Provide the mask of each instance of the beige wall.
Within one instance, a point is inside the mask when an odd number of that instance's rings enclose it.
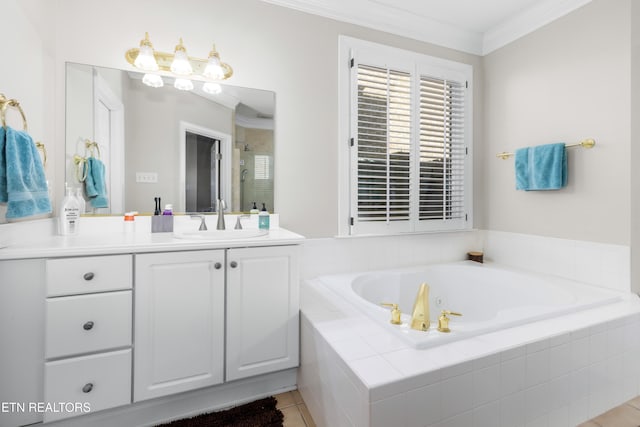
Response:
[[[487,229],[627,245],[630,244],[630,182],[631,117],[629,109],[631,76],[630,61],[631,0],[595,0],[580,9],[484,57],[485,165],[484,201],[485,225]],[[514,150],[519,147],[560,141],[574,143],[584,138],[594,138],[598,144],[593,150],[569,149],[569,183],[567,189],[551,192],[529,192],[515,191],[513,159],[505,161],[496,158],[495,153]]]
[[[167,0],[115,0],[106,2],[101,0],[57,0],[56,26],[57,70],[63,69],[65,60],[110,67],[127,68],[123,52],[138,44],[145,31],[149,32],[155,49],[172,51],[179,37],[183,37],[189,54],[193,56],[206,56],[214,41],[223,60],[233,65],[234,71],[230,84],[276,91],[275,164],[275,210],[281,214],[281,225],[310,237],[327,237],[337,234],[337,179],[338,125],[337,106],[338,35],[343,34],[473,64],[476,70],[475,81],[482,82],[480,61],[478,57],[356,26],[302,13],[254,0],[189,0],[178,2]],[[56,98],[59,109],[63,109],[64,92],[59,87]],[[476,149],[482,151],[478,126],[476,130]],[[60,198],[63,179],[57,176],[56,180]],[[477,91],[475,98],[477,105],[482,98]],[[481,177],[481,165],[477,165],[476,174]],[[476,125],[482,123],[481,117],[475,116]]]

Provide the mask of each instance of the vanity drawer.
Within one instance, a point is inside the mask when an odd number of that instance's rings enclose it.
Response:
[[[132,317],[132,302],[131,291],[120,291],[108,293],[52,298],[46,299],[46,316],[45,355],[47,359],[95,351],[107,350],[131,345]]]
[[[132,255],[116,255],[117,256],[82,257],[55,259],[47,259],[46,266],[47,296],[56,296],[88,293],[124,289],[130,289],[132,285]]]
[[[45,412],[44,417],[45,422],[86,413],[88,408],[92,412],[131,403],[131,349],[67,359],[45,363],[44,386],[44,401],[53,405],[67,404],[55,412],[51,411]],[[68,404],[80,406],[76,409]]]

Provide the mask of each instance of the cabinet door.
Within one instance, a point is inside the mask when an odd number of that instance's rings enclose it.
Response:
[[[221,383],[223,382],[224,348],[224,250],[210,250],[203,251],[135,255],[135,332],[134,371],[134,402]]]
[[[227,356],[226,379],[233,380],[298,366],[298,330],[299,290],[297,265],[298,253],[298,246],[281,246],[275,247],[229,249],[227,255]]]

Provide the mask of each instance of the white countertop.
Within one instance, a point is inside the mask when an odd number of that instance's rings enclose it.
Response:
[[[0,260],[53,257],[104,255],[128,253],[139,253],[248,247],[300,244],[304,241],[304,237],[291,231],[277,227],[270,229],[266,235],[256,237],[221,240],[206,240],[178,238],[172,233],[150,233],[150,217],[138,217],[135,233],[124,233],[121,217],[105,217],[85,218],[81,219],[80,234],[72,236],[63,236],[55,234],[55,221],[50,219],[10,224],[3,224],[0,228]],[[197,230],[199,223],[187,217],[175,216],[174,231],[179,232]],[[210,230],[215,230],[215,214],[206,220]],[[235,218],[231,216],[227,220],[227,224],[234,224]]]

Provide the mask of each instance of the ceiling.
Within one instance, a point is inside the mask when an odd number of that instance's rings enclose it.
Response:
[[[592,1],[590,0],[262,0],[270,3],[338,20],[376,29],[478,55],[485,55]]]

